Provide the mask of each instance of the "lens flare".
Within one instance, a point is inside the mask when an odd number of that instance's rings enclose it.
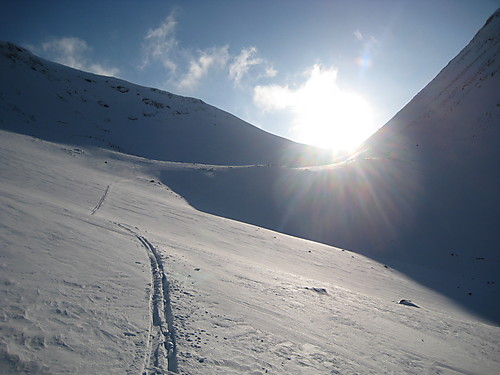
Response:
[[[331,149],[335,151],[349,151],[357,146],[377,130],[374,122],[372,109],[366,100],[355,92],[348,91],[340,87],[337,83],[337,68],[323,68],[316,63],[307,73],[308,79],[304,84],[296,89],[292,89],[287,86],[269,85],[255,87],[254,101],[258,106],[266,111],[275,110],[290,111],[293,117],[290,138],[299,142]]]

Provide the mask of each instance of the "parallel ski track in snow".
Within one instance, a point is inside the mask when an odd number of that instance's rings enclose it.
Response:
[[[150,299],[150,307],[151,315],[147,346],[147,354],[145,360],[143,375],[163,374],[168,371],[178,373],[178,367],[175,332],[173,324],[173,316],[171,308],[169,292],[169,283],[165,273],[160,255],[155,247],[150,243],[148,239],[138,234],[123,224],[115,223],[116,225],[125,230],[137,238],[146,250],[150,261],[150,265],[152,276],[152,291]],[[90,215],[92,215],[98,211],[105,200],[108,193],[112,185],[121,181],[115,181],[107,186],[96,206],[91,210]]]
[[[94,215],[101,207],[105,200],[110,190],[111,186],[117,183],[127,181],[130,179],[124,179],[122,180],[118,180],[113,182],[108,185],[107,186],[105,190],[100,199],[94,208],[90,211],[89,215]]]
[[[92,215],[100,208],[106,197],[111,186],[111,184],[109,184],[106,188],[104,192],[96,206],[91,210],[90,215]]]
[[[135,234],[136,237],[148,251],[153,277],[153,327],[157,331],[155,337],[152,348],[154,350],[152,358],[154,367],[164,370],[165,368],[173,372],[178,372],[176,353],[176,344],[173,323],[173,317],[171,309],[169,291],[169,284],[164,271],[162,262],[158,252],[155,248],[145,237]]]
[[[150,300],[151,312],[151,316],[146,356],[143,375],[147,375],[162,374],[168,371],[178,373],[178,366],[175,333],[169,293],[169,284],[163,266],[160,255],[155,247],[150,243],[148,239],[138,234],[124,225],[117,223],[119,227],[126,230],[137,238],[145,249],[149,257],[152,276],[152,291]]]
[[[151,316],[150,320],[148,338],[146,348],[146,353],[142,375],[163,374],[169,372],[178,373],[177,353],[172,310],[170,305],[169,284],[163,268],[163,263],[157,249],[151,243],[147,238],[138,234],[124,224],[114,223],[119,227],[124,229],[138,239],[147,252],[151,269],[152,287],[153,288],[150,296],[150,312]],[[97,212],[105,200],[110,188],[113,184],[124,180],[120,180],[109,184],[94,208],[90,212],[90,216]]]

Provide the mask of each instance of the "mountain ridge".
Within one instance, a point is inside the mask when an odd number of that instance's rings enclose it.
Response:
[[[493,81],[489,77],[496,77],[500,73],[498,69],[500,34],[500,9],[491,15],[484,25],[471,40],[436,76],[432,81],[428,84],[386,124],[360,146],[360,152],[366,152],[370,147],[381,148],[381,143],[390,142],[390,138],[419,125],[426,122],[426,117],[443,110],[443,106],[448,111],[452,111],[459,103],[465,97],[471,94],[475,88],[480,88],[483,81],[490,85],[484,89],[490,90],[491,95],[483,95],[483,100],[488,100],[482,105],[492,108],[500,105],[495,94]],[[475,135],[481,136],[481,131],[486,129],[466,129],[462,125],[461,138],[469,138]],[[433,131],[446,132],[448,136],[457,136],[452,129],[434,125]],[[465,124],[472,121],[467,117]],[[481,119],[475,118],[478,123]],[[412,141],[419,142],[418,138]],[[426,111],[422,113],[423,106]],[[495,116],[499,115],[495,111]],[[459,71],[455,71],[458,67]]]
[[[100,76],[77,70],[39,58],[23,48],[3,41],[0,45],[1,67],[5,72],[0,94],[3,99],[1,104],[3,127],[7,129],[17,123],[26,124],[9,129],[53,141],[68,141],[68,137],[76,144],[93,145],[114,149],[140,156],[161,160],[224,165],[269,164],[301,165],[326,164],[332,161],[331,152],[311,146],[299,144],[266,132],[230,114],[205,103],[199,99],[183,97],[154,88],[146,88],[116,78]],[[47,113],[43,107],[62,109],[56,113]],[[34,125],[35,121],[44,124],[43,129]],[[41,87],[50,88],[51,92],[44,92]],[[6,116],[17,115],[15,120]]]

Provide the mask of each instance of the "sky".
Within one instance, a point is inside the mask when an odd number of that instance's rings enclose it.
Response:
[[[383,125],[410,101],[468,43],[490,15],[500,6],[500,0],[373,0],[357,1],[281,0],[267,1],[261,0],[109,1],[50,1],[0,0],[0,40],[17,43],[42,57],[83,70],[117,77],[137,84],[159,88],[176,94],[195,97],[237,116],[269,132],[300,142],[331,148],[337,151],[352,149]]]

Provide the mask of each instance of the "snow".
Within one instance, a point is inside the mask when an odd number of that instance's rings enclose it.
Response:
[[[495,225],[498,221],[498,105],[494,90],[498,85],[498,13],[455,60],[352,159],[330,166],[314,166],[312,161],[327,160],[322,152],[275,137],[199,101],[67,68],[38,58],[12,44],[0,43],[0,208],[0,374],[162,374],[382,374],[493,374],[499,366],[498,243]],[[331,246],[343,242],[349,250]],[[303,153],[315,152],[311,158],[299,156]]]
[[[84,150],[3,131],[1,136],[2,178],[1,281],[2,304],[0,373],[154,373],[155,364],[159,373],[169,367],[156,350],[165,333],[175,332],[175,356],[179,373],[298,373],[454,373],[491,374],[498,365],[498,328],[469,315],[451,301],[394,270],[361,255],[197,211],[183,199],[158,181],[158,173],[170,163],[147,160],[93,148]],[[153,299],[161,300],[155,287],[158,273],[165,271],[169,295],[165,300],[172,313],[171,324],[165,316],[156,323]],[[152,253],[157,252],[163,271],[152,269]],[[416,309],[397,303],[402,299],[410,299],[421,308]]]
[[[0,109],[8,112],[11,121],[3,123],[2,128],[52,141],[70,143],[76,145],[95,145],[153,159],[160,160],[226,165],[249,164],[272,164],[307,165],[332,162],[331,152],[313,147],[295,143],[257,128],[228,113],[211,106],[198,99],[183,97],[153,88],[147,88],[114,78],[99,76],[79,71],[42,59],[19,47],[9,43],[0,43],[0,68],[3,72],[0,92],[2,100]],[[47,108],[57,109],[48,112]]]
[[[500,242],[498,227],[500,220],[500,170],[497,165],[500,158],[500,103],[498,93],[500,85],[500,17],[498,11],[492,19],[456,57],[404,108],[385,126],[365,143],[350,160],[330,166],[299,168],[289,168],[274,166],[256,166],[243,168],[165,169],[161,180],[200,210],[361,253],[395,268],[427,286],[438,290],[471,311],[499,324],[500,320],[499,280]]]
[[[2,147],[2,202],[0,274],[2,308],[1,317],[0,373],[98,373],[106,369],[104,363],[111,370],[117,366],[134,369],[137,374],[143,366],[143,354],[135,345],[147,338],[148,306],[147,284],[150,280],[148,261],[144,254],[130,247],[128,239],[123,237],[116,226],[88,215],[85,207],[99,190],[99,173],[90,177],[87,170],[72,161],[71,149],[63,149],[59,146],[53,155],[35,139],[19,141],[8,134],[2,134],[2,144],[9,141],[15,149]],[[126,331],[134,333],[134,337],[125,336]],[[16,152],[17,147],[28,152]]]

